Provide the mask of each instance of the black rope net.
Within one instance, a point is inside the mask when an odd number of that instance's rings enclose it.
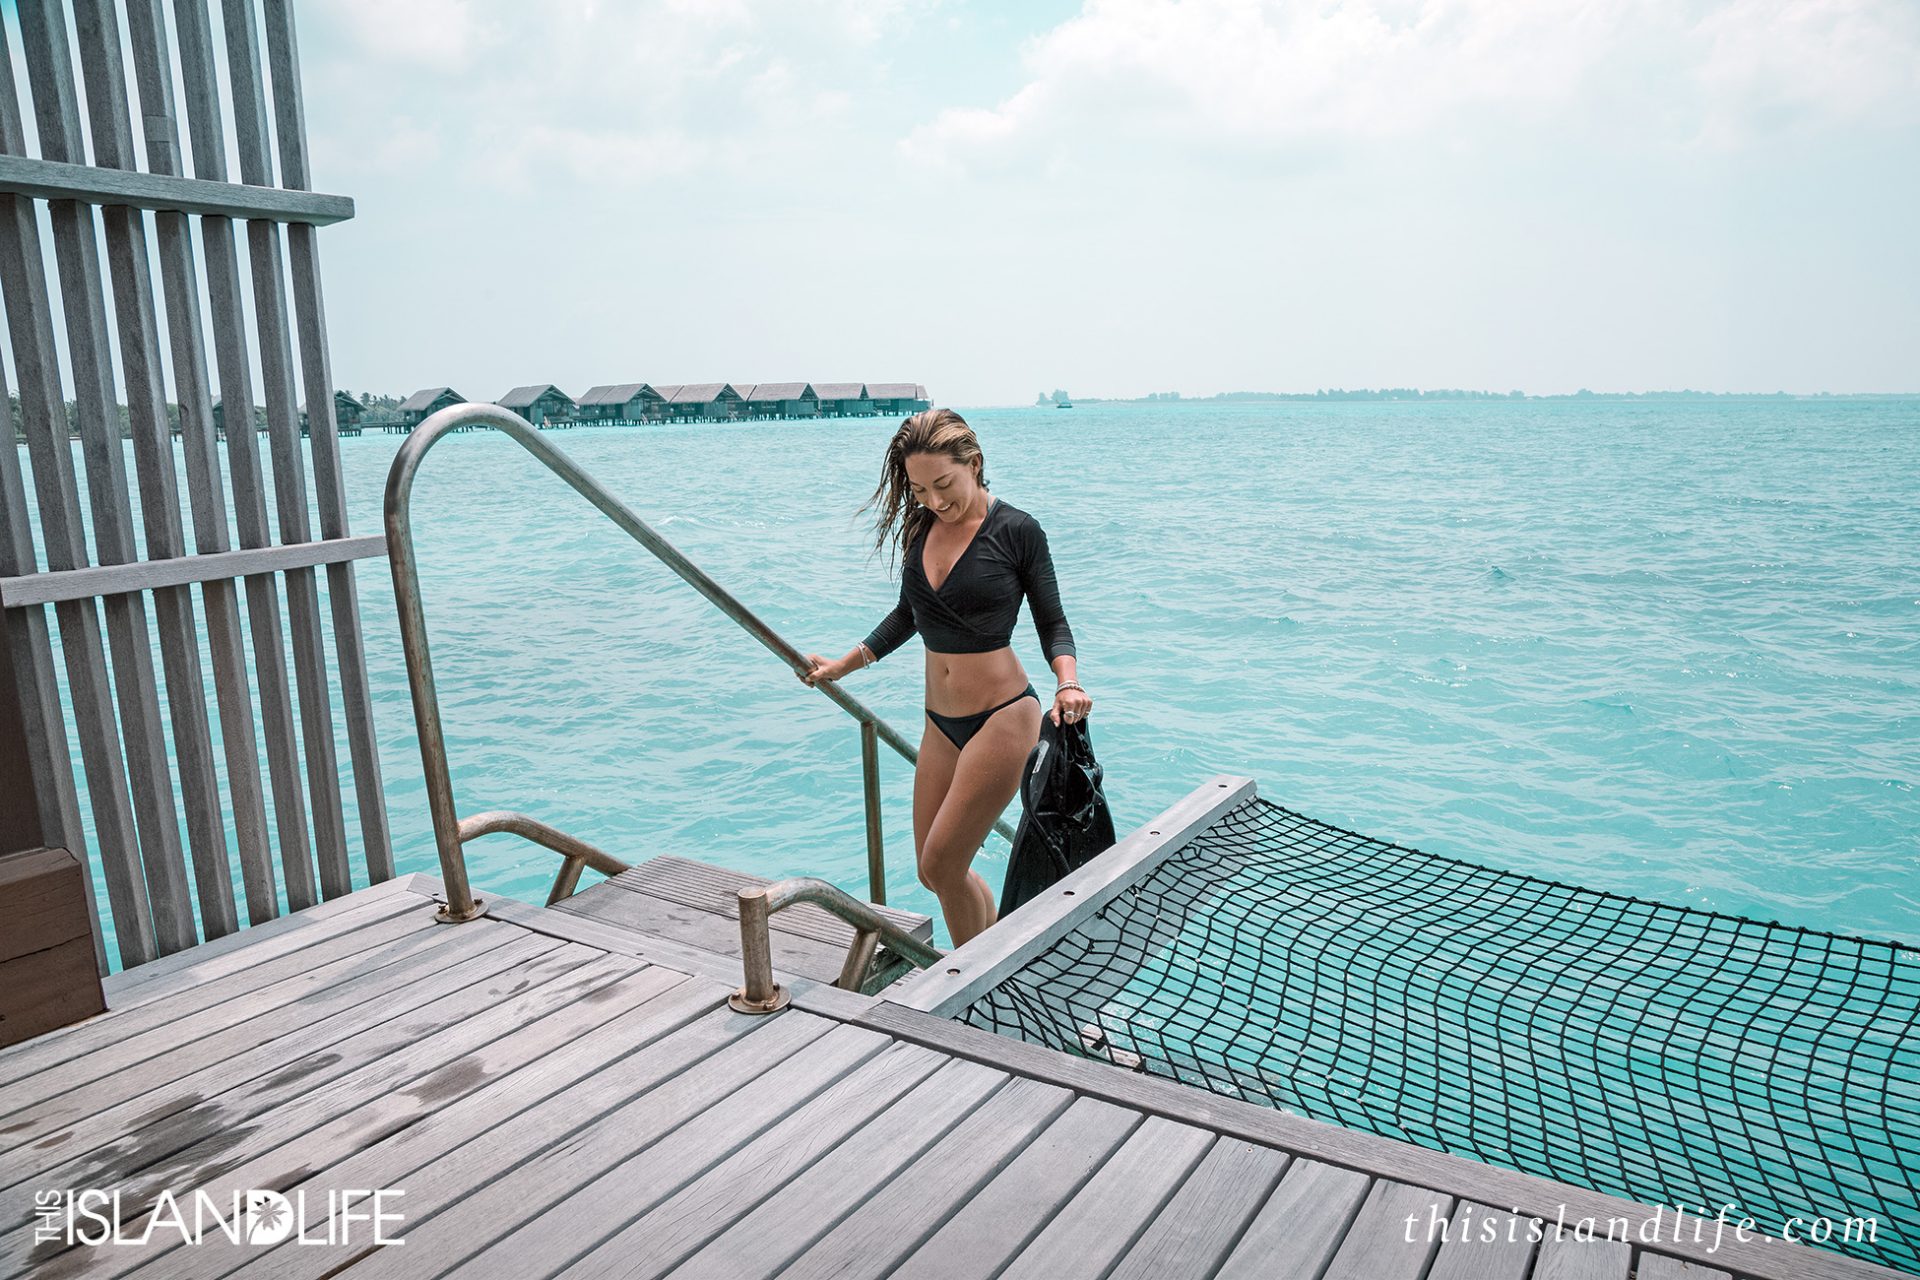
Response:
[[[1713,1214],[1729,1203],[1771,1235],[1798,1218],[1797,1239],[1905,1270],[1920,1265],[1920,950],[1625,897],[1438,857],[1323,824],[1256,797],[1230,811],[957,1016],[978,1027],[1162,1075],[1221,1094],[1657,1205]]]

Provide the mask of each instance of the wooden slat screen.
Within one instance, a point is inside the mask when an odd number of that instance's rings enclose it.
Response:
[[[16,28],[0,17],[0,286],[19,413],[0,425],[0,594],[43,832],[100,871],[120,963],[132,967],[254,922],[352,891],[354,876],[336,740],[345,734],[365,883],[394,875],[353,564],[380,547],[347,527],[315,227],[350,215],[351,201],[311,191],[294,19],[288,0],[174,0],[169,18],[161,0],[21,0]],[[238,183],[227,173],[229,136],[239,158]],[[58,589],[34,590],[41,574],[60,574]],[[264,411],[265,458],[252,423]],[[28,76],[15,82],[14,40]],[[320,528],[309,521],[309,482]]]

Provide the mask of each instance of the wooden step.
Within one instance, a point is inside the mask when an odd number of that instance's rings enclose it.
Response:
[[[572,895],[554,908],[631,930],[669,939],[736,960],[740,955],[738,892],[771,884],[772,880],[681,857],[661,855]],[[802,903],[778,911],[769,919],[774,968],[829,983],[836,979],[856,933],[852,926],[816,905]],[[924,942],[932,942],[931,917],[888,907],[877,910],[900,930]],[[902,976],[908,963],[883,948],[865,985],[871,991]]]

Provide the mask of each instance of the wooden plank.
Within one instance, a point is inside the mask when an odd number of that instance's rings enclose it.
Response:
[[[658,855],[608,882],[738,918],[738,894],[741,889],[763,887],[774,881],[672,855]],[[853,941],[853,927],[817,905],[802,902],[772,915],[772,926],[845,947]],[[905,933],[925,941],[932,941],[932,922],[929,916],[877,905],[874,909]]]
[[[512,930],[491,928],[440,939],[430,935],[401,938],[369,956],[367,965],[302,999],[272,1008],[245,1021],[184,1042],[158,1058],[132,1064],[8,1116],[0,1132],[0,1150],[12,1148],[0,1180],[1,1187],[191,1107],[206,1098],[272,1074],[362,1030],[431,1000],[443,988],[421,980],[436,977],[526,935]],[[485,965],[461,970],[469,981],[496,970]],[[414,962],[429,949],[433,954],[427,967]],[[34,1151],[18,1150],[32,1142]]]
[[[312,944],[320,934],[346,929],[365,912],[379,910],[383,915],[412,910],[431,916],[432,899],[414,887],[421,877],[414,875],[358,891],[353,895],[248,928],[243,935],[208,941],[189,951],[112,975],[102,981],[113,1010],[125,1009],[177,991],[238,966],[250,965],[282,952]],[[244,959],[234,957],[243,947],[247,950]]]
[[[1280,1179],[1288,1159],[1282,1152],[1225,1136],[1212,1145],[1195,1170],[1109,1273],[1113,1280],[1174,1275],[1210,1275],[1224,1261],[1248,1223]]]
[[[1427,1280],[1524,1280],[1532,1267],[1536,1242],[1530,1238],[1530,1221],[1487,1204],[1464,1202],[1457,1208]]]
[[[304,542],[310,540],[306,472],[297,415],[297,397],[279,225],[258,219],[246,223],[263,407],[266,414],[280,542]],[[312,570],[296,568],[284,573],[307,789],[321,892],[329,898],[352,891],[331,703],[316,577]],[[237,147],[243,182],[270,186],[274,180],[268,150],[262,61],[252,0],[222,0],[222,14]]]
[[[141,1271],[142,1280],[215,1280],[245,1266],[250,1277],[323,1276],[337,1271],[361,1253],[365,1243],[350,1237],[331,1245],[311,1242],[337,1237],[326,1193],[341,1187],[405,1189],[412,1204],[437,1204],[439,1181],[461,1176],[484,1182],[488,1176],[491,1140],[516,1134],[528,1109],[545,1100],[575,1104],[575,1115],[588,1114],[575,1091],[592,1087],[603,1073],[714,1010],[714,992],[700,981],[680,978],[673,985],[594,1030],[574,1037],[535,1063],[491,1080],[473,1093],[444,1104],[416,1122],[323,1169],[302,1166],[268,1179],[290,1197],[304,1190],[312,1224],[308,1243],[285,1242],[286,1248],[232,1243],[221,1237],[167,1253]],[[629,981],[637,981],[646,973],[679,977],[655,965]],[[288,1154],[289,1161],[300,1156],[297,1144]]]
[[[224,1200],[253,1186],[257,1162],[267,1158],[278,1165],[286,1156],[318,1168],[360,1149],[411,1120],[441,1097],[458,1097],[486,1080],[493,1061],[512,1061],[514,1032],[551,1016],[563,1017],[591,993],[632,973],[631,967],[563,943],[484,981],[467,984],[443,996],[434,1008],[402,1016],[356,1038],[351,1070],[263,1109],[257,1091],[213,1099],[182,1120],[181,1130],[200,1137],[156,1166],[135,1151],[120,1163],[106,1162],[95,1175],[119,1187],[118,1220],[122,1234],[145,1235],[148,1216],[162,1193],[186,1183]],[[119,1275],[180,1243],[172,1233],[160,1233],[143,1249],[90,1250],[81,1261],[90,1275]],[[0,1237],[0,1265],[21,1260],[30,1231]],[[522,937],[502,950],[537,950],[543,942]],[[496,1060],[482,1047],[507,1039]]]
[[[1010,1081],[918,1158],[909,1161],[904,1172],[877,1189],[779,1273],[794,1280],[823,1276],[886,1275],[933,1233],[977,1188],[1005,1168],[1030,1141],[1059,1117],[1073,1099],[1070,1091],[1026,1080]]]
[[[585,943],[616,953],[643,958],[720,984],[724,992],[738,989],[744,980],[740,962],[679,942],[557,908],[538,907],[494,895],[486,899],[489,917],[510,922],[533,931]],[[801,1004],[801,989],[811,990],[821,986],[816,980],[775,970],[777,980],[793,984],[795,1005]],[[437,896],[444,902],[444,891]]]
[[[898,1006],[883,994],[857,1022],[907,1040],[1008,1071],[1066,1085],[1078,1091],[1346,1167],[1554,1221],[1563,1213],[1569,1222],[1582,1217],[1652,1219],[1656,1208],[1584,1188],[1329,1124],[1036,1045]],[[1645,1242],[1665,1252],[1725,1267],[1756,1280],[1888,1280],[1899,1273],[1833,1253],[1774,1240],[1724,1241],[1711,1256],[1702,1244],[1674,1238],[1668,1225],[1659,1239]]]
[[[672,939],[724,956],[738,957],[741,953],[739,925],[714,912],[655,898],[603,882],[555,905],[554,910]],[[769,931],[774,967],[821,981],[836,979],[845,960],[845,949],[793,934]]]
[[[148,557],[179,558],[185,549],[149,260],[143,214],[124,205],[103,210],[124,385]],[[238,924],[198,646],[199,629],[190,592],[181,586],[155,590],[153,600],[173,731],[171,750],[186,823],[201,934],[212,938],[235,932]],[[121,171],[136,167],[116,9],[111,0],[75,0],[75,20],[96,164]]]
[[[0,605],[9,608],[87,598],[129,591],[152,590],[218,581],[242,575],[339,564],[387,554],[384,535],[324,539],[242,549],[173,556],[71,570],[0,578]]]
[[[749,1015],[731,1015],[756,1025],[736,1042],[705,1058],[697,1071],[686,1071],[620,1105],[593,1115],[575,1115],[573,1124],[586,1126],[564,1140],[543,1149],[503,1177],[472,1189],[423,1221],[409,1217],[406,1248],[375,1252],[353,1267],[358,1280],[392,1275],[416,1280],[460,1270],[492,1270],[469,1262],[507,1226],[525,1220],[527,1202],[549,1203],[676,1129],[680,1124],[768,1072],[836,1026],[828,1020],[789,1010],[756,1020]]]
[[[58,571],[86,565],[88,557],[71,454],[67,411],[35,204],[26,197],[0,194],[0,279],[19,388],[21,423],[29,448],[47,568]],[[102,874],[106,884],[117,949],[123,965],[136,965],[158,954],[116,720],[106,674],[106,661],[97,608],[92,602],[70,602],[56,609],[70,702],[79,739]],[[0,140],[9,155],[22,155],[25,145],[19,98],[4,24],[0,24]],[[46,742],[64,745],[66,734],[50,660],[31,663],[40,700],[38,724]],[[91,863],[74,800],[62,838],[64,846]],[[35,635],[45,620],[15,613],[9,618],[27,617]],[[57,786],[74,789],[69,774],[57,778]]]
[[[318,1177],[319,1186],[341,1186],[345,1175],[364,1179],[354,1186],[406,1186],[409,1248],[417,1225],[458,1206],[475,1188],[483,1188],[540,1153],[579,1139],[610,1123],[613,1114],[670,1086],[687,1099],[685,1080],[699,1080],[710,1069],[733,1071],[729,1064],[760,1031],[760,1024],[719,1003],[725,997],[696,978],[685,984],[706,1002],[699,1016],[656,1036],[642,1036],[633,1052],[571,1080],[507,1080],[498,1087],[517,1091],[509,1100],[519,1107],[518,1096],[540,1095],[542,1101],[511,1113],[469,1113],[453,1137],[428,1129],[427,1140],[386,1153],[375,1147]],[[287,1247],[248,1267],[249,1280],[322,1280],[365,1251],[362,1247]],[[456,1106],[423,1124],[439,1127],[454,1120]],[[438,1150],[453,1143],[453,1154],[424,1160],[419,1152]],[[200,1280],[200,1258],[179,1273]],[[407,1144],[407,1134],[398,1134],[389,1144]]]
[[[774,1195],[733,1223],[672,1271],[676,1280],[750,1280],[782,1273],[785,1265],[852,1209],[929,1158],[928,1152],[962,1120],[985,1112],[989,1129],[1003,1114],[1025,1112],[1039,1098],[1055,1098],[1030,1082],[1011,1082],[1004,1074],[969,1063],[948,1062],[905,1096],[862,1127]],[[1020,1083],[1020,1093],[998,1108],[986,1112],[984,1104],[1003,1089]]]
[[[904,1262],[903,1269],[913,1276],[953,1280],[990,1280],[1001,1272],[1093,1176],[1142,1121],[1140,1114],[1097,1099],[1080,1097],[1028,1144],[1006,1168],[980,1188]]]
[[[0,1115],[28,1105],[55,1085],[68,1089],[122,1065],[159,1054],[186,1034],[204,1034],[222,1015],[222,1009],[230,1001],[271,992],[291,998],[301,992],[298,985],[276,990],[283,981],[313,987],[315,973],[408,934],[441,928],[413,913],[385,917],[365,926],[333,935],[301,949],[195,985],[169,997],[120,1013],[94,1019],[58,1037],[34,1041],[0,1057]],[[47,1070],[55,1064],[69,1064],[56,1074]]]
[[[202,557],[229,551],[225,486],[219,465],[201,313],[200,279],[188,219],[184,212],[159,212],[155,216],[172,364],[196,553]],[[209,651],[220,723],[227,789],[249,923],[257,925],[277,916],[279,909],[267,836],[267,821],[254,714],[235,585],[222,576],[201,582]],[[127,16],[149,166],[154,173],[178,177],[183,171],[173,93],[173,69],[160,0],[128,0]],[[211,566],[203,559],[191,562],[203,573]],[[8,585],[0,581],[0,601],[7,597]],[[86,583],[68,582],[62,587],[85,589]]]
[[[1579,1240],[1570,1235],[1557,1239],[1550,1235],[1540,1243],[1538,1258],[1532,1274],[1534,1280],[1629,1280],[1633,1247],[1625,1241],[1598,1239]]]
[[[645,1212],[576,1261],[565,1273],[577,1278],[599,1275],[639,1280],[660,1276],[735,1220],[773,1194],[863,1124],[928,1077],[947,1060],[921,1047],[892,1042],[880,1053],[690,1183]]]
[[[620,959],[592,956],[544,988],[546,996],[510,1002],[511,1016],[496,1008],[475,1016],[476,1023],[492,1022],[499,1033],[483,1038],[475,1030],[463,1033],[470,1047],[449,1053],[444,1045],[415,1065],[425,1067],[385,1088],[339,1089],[331,1107],[317,1113],[321,1123],[295,1132],[293,1126],[281,1128],[282,1105],[261,1121],[263,1137],[234,1150],[219,1147],[215,1191],[221,1195],[254,1187],[286,1185],[356,1155],[417,1123],[423,1110],[455,1105],[492,1081],[533,1069],[556,1049],[599,1028],[677,984],[682,976],[651,967],[637,969]],[[563,953],[580,951],[563,945],[535,964],[558,963]],[[506,980],[522,974],[538,978],[536,967],[523,963]],[[499,980],[494,984],[507,994],[520,989]]]
[[[267,219],[313,226],[329,225],[353,218],[354,204],[351,197],[173,177],[154,173],[122,172],[88,165],[0,155],[0,190],[35,199],[77,201],[100,206],[116,205],[145,210]]]
[[[309,421],[309,445],[322,537],[339,540],[348,536],[348,520],[338,446],[316,231],[313,225],[294,223],[287,230],[293,302]],[[364,854],[373,881],[392,877],[394,870],[353,566],[335,562],[328,569],[328,593],[336,645],[336,655]],[[271,69],[282,181],[287,188],[306,189],[311,185],[308,170],[299,58],[293,14],[288,0],[264,0],[264,24]]]
[[[1274,1191],[1262,1206],[1221,1269],[1219,1276],[1250,1280],[1318,1280],[1333,1259],[1368,1192],[1370,1180],[1362,1173],[1310,1160],[1292,1160]]]
[[[308,833],[306,800],[302,787],[277,584],[273,573],[248,574],[244,584],[272,802],[275,836],[289,908],[298,911],[319,901]],[[245,310],[233,224],[228,217],[209,215],[201,223],[218,380],[227,421],[251,425],[255,417],[250,355],[243,331]],[[195,176],[219,182],[226,179],[226,156],[212,36],[206,4],[186,2],[174,9]],[[265,548],[272,543],[265,507],[263,473],[253,429],[226,432],[236,537],[242,548]]]
[[[1043,950],[1214,822],[1219,816],[1256,795],[1253,779],[1219,774],[1006,918],[949,953],[939,966],[913,974],[889,989],[888,999],[902,1006],[944,1016],[956,1013]]]
[[[1638,1258],[1633,1272],[1634,1280],[1731,1280],[1729,1272],[1660,1254],[1642,1253]]]
[[[104,603],[126,767],[138,829],[138,841],[158,951],[163,954],[195,944],[197,936],[161,717],[146,606],[142,595],[107,596]],[[136,558],[129,491],[125,471],[93,209],[72,201],[54,201],[48,204],[83,453],[86,463],[96,560],[122,564]],[[84,159],[63,10],[50,15],[44,5],[28,5],[20,10],[21,29],[42,154],[51,160]]]
[[[589,1180],[569,1193],[548,1194],[544,1177],[524,1184],[524,1199],[514,1207],[512,1221],[489,1223],[491,1238],[475,1259],[492,1275],[542,1275],[615,1233],[876,1057],[892,1043],[886,1037],[848,1025],[827,1023],[829,1030],[729,1096],[714,1101],[669,1134],[650,1144],[617,1143],[609,1150],[616,1162],[602,1169],[598,1151],[588,1158],[585,1147],[567,1163],[583,1157],[589,1160]],[[623,1252],[610,1260],[616,1275],[626,1272],[632,1256]],[[640,1242],[641,1258],[653,1257],[651,1241]]]
[[[1396,1181],[1382,1180],[1375,1183],[1325,1273],[1325,1280],[1417,1280],[1425,1274],[1439,1246],[1438,1232],[1449,1219],[1454,1205],[1451,1196]]]
[[[562,945],[508,934],[498,945],[470,946],[427,964],[396,962],[384,973],[392,1008],[374,1007],[358,1026],[346,1025],[330,1044],[282,1056],[269,1074],[246,1080],[214,1070],[201,1073],[200,1088],[186,1089],[184,1076],[117,1109],[134,1124],[116,1130],[102,1118],[51,1132],[28,1149],[11,1154],[0,1205],[14,1222],[31,1218],[35,1193],[49,1186],[113,1185],[157,1167],[162,1169],[197,1159],[180,1153],[249,1135],[311,1092],[360,1067],[372,1050],[391,1051],[395,1044],[394,1026],[406,1023],[416,1035],[441,1025],[434,1018],[480,1010],[484,984],[495,992]]]
[[[1116,1153],[1012,1260],[1000,1280],[1099,1280],[1158,1213],[1211,1147],[1215,1137],[1209,1130],[1148,1115]]]

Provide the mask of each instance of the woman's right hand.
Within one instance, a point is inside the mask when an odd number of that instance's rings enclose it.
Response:
[[[805,672],[797,673],[799,679],[810,687],[817,686],[817,682],[823,679],[837,681],[846,673],[838,661],[831,661],[818,654],[806,654],[805,659],[811,668]]]

